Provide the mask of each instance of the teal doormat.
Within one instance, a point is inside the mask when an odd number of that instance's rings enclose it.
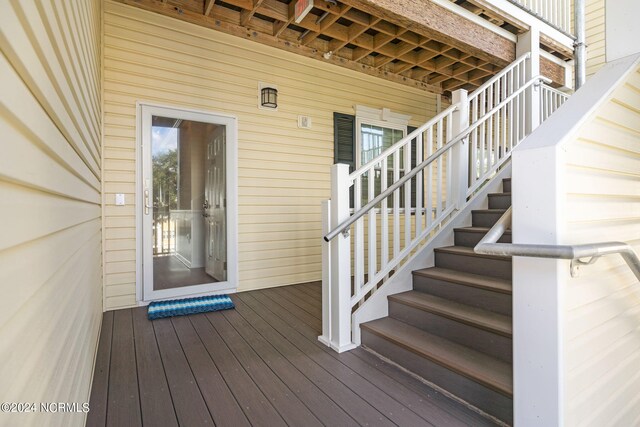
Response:
[[[186,315],[235,308],[234,303],[228,295],[215,295],[210,296],[180,299],[151,302],[148,307],[148,319],[151,320],[168,317]]]

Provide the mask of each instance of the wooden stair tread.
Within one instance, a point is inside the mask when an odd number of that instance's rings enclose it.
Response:
[[[462,227],[454,228],[454,231],[464,231],[473,233],[477,233],[486,234],[491,229],[487,227],[476,227],[470,226],[472,227]],[[504,234],[509,235],[513,234],[512,233],[510,229],[506,229],[508,230],[505,230]]]
[[[506,256],[478,254],[474,252],[474,249],[470,247],[458,246],[451,246],[447,247],[438,248],[434,249],[435,252],[439,252],[459,255],[479,257],[480,258],[484,258],[511,261],[511,257]]]
[[[510,192],[498,192],[494,193],[489,193],[488,195],[489,197],[506,196],[511,196],[512,193]]]
[[[512,337],[512,319],[503,315],[438,297],[417,291],[409,291],[398,294],[388,296],[388,299],[403,304],[463,323],[475,327],[510,338]]]
[[[428,333],[398,320],[387,317],[363,324],[362,328],[403,348],[483,385],[508,397],[512,397],[513,393],[512,376],[512,368],[509,364],[469,348]]]
[[[432,267],[414,271],[413,274],[440,280],[490,290],[507,294],[512,294],[512,285],[510,280],[492,277],[470,273],[447,269],[439,267]]]

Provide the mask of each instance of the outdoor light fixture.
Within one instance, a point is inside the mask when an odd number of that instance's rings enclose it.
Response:
[[[262,87],[261,90],[261,107],[275,109],[278,107],[277,100],[278,92],[276,88],[272,87]]]

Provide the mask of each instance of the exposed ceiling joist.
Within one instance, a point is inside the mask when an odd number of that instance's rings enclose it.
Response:
[[[302,55],[398,83],[437,93],[447,92],[459,88],[473,90],[514,59],[515,47],[512,42],[429,1],[421,0],[345,0],[334,1],[315,0],[313,8],[299,23],[295,22],[295,0],[116,0],[124,3]],[[561,67],[548,60],[543,66],[550,77],[559,77]]]

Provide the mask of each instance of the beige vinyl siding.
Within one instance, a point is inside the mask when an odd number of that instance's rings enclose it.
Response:
[[[605,24],[605,0],[586,0],[586,14],[585,18],[586,30],[587,56],[586,72],[588,77],[596,73],[606,62]]]
[[[105,4],[104,109],[105,261],[105,307],[109,309],[135,305],[135,206],[131,203],[124,207],[114,207],[114,193],[123,191],[129,201],[134,201],[135,185],[136,100],[236,115],[239,123],[238,168],[239,218],[239,291],[317,280],[321,278],[321,229],[320,202],[330,196],[330,167],[333,162],[333,112],[354,114],[353,106],[359,104],[377,108],[389,108],[394,112],[411,115],[411,125],[419,125],[435,114],[436,95],[431,94],[211,30],[107,0]],[[274,84],[279,88],[278,111],[258,110],[258,82]],[[312,118],[312,130],[297,129],[297,117],[300,113]]]
[[[0,8],[0,135],[0,221],[3,225],[0,248],[0,402],[65,402],[82,404],[88,401],[102,310],[100,139],[101,130],[100,71],[101,4],[99,0],[76,2],[46,1],[3,1]],[[83,426],[85,419],[84,413],[44,414],[11,414],[1,413],[0,425],[41,426]]]
[[[566,291],[565,324],[566,410],[567,426],[631,426],[640,424],[640,305],[640,284],[619,255],[600,258],[594,265],[583,267],[580,277],[569,281]],[[580,131],[576,139],[567,145],[566,181],[567,185],[566,203],[567,229],[566,241],[573,244],[606,241],[622,241],[630,243],[640,254],[640,75],[636,72],[629,79]]]

